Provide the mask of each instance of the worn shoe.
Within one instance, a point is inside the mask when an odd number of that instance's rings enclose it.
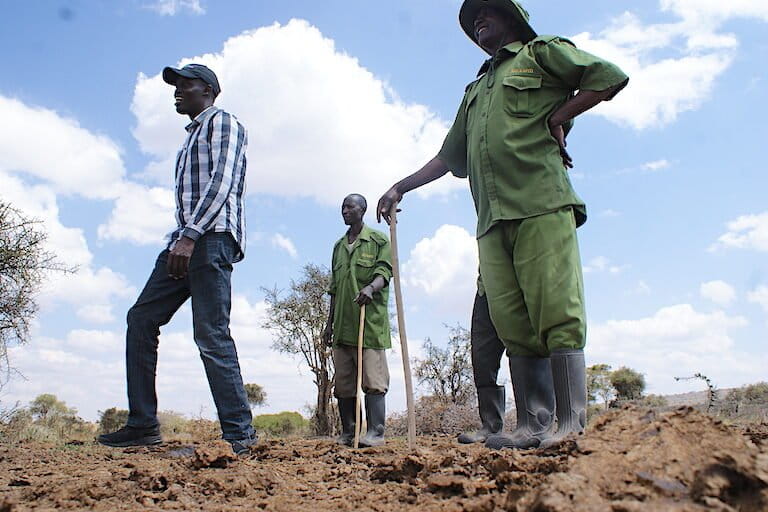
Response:
[[[482,387],[477,389],[479,414],[481,419],[481,427],[478,431],[462,433],[458,437],[458,442],[462,444],[468,444],[480,442],[485,442],[489,436],[500,433],[503,428],[503,418],[505,406],[505,391],[504,387]]]
[[[256,445],[258,441],[258,437],[255,433],[252,436],[247,438],[235,440],[227,440],[231,445],[234,453],[239,456],[250,452],[250,447]]]
[[[136,428],[128,426],[124,426],[115,432],[97,436],[97,441],[101,444],[112,447],[148,446],[162,443],[159,427],[143,428]]]

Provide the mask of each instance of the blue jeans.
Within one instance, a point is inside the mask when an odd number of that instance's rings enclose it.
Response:
[[[126,355],[129,408],[128,426],[139,428],[158,426],[155,381],[160,327],[168,323],[173,315],[191,295],[192,301],[194,339],[199,349],[218,414],[224,438],[229,440],[242,439],[253,435],[252,418],[243,383],[234,341],[230,334],[229,326],[231,303],[231,280],[232,264],[237,251],[235,239],[228,233],[210,233],[200,236],[195,245],[187,275],[184,279],[176,280],[168,276],[166,265],[169,251],[165,250],[158,256],[154,269],[138,299],[127,315]]]

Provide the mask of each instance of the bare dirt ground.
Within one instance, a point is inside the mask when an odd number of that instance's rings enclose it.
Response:
[[[126,510],[287,511],[572,511],[767,511],[768,503],[768,425],[753,426],[748,429],[729,427],[687,407],[663,413],[634,408],[609,413],[595,420],[587,435],[549,450],[492,452],[481,446],[460,446],[451,438],[419,438],[418,448],[410,451],[403,440],[390,440],[385,447],[354,451],[327,440],[269,440],[260,443],[250,454],[236,460],[222,441],[192,445],[170,443],[154,448],[119,450],[87,444],[62,447],[0,444],[0,512],[31,510],[86,509],[102,511]]]

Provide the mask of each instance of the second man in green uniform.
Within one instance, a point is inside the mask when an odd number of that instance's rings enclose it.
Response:
[[[389,385],[389,375],[385,350],[391,348],[388,308],[388,285],[392,272],[390,242],[384,234],[365,225],[362,220],[368,206],[365,198],[358,194],[351,194],[343,200],[341,211],[344,222],[349,228],[333,247],[332,273],[329,291],[331,298],[329,314],[324,335],[326,344],[332,344],[335,369],[335,389],[342,426],[342,434],[338,442],[351,446],[354,437],[358,355],[357,350],[361,306],[366,307],[363,335],[362,387],[365,397],[367,432],[360,440],[360,446],[376,446],[384,443],[385,398]]]

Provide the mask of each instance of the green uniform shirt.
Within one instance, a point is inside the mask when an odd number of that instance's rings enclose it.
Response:
[[[577,90],[601,91],[628,81],[627,76],[615,65],[578,49],[568,40],[552,36],[540,36],[524,45],[518,41],[504,47],[480,69],[485,74],[468,86],[453,125],[446,137],[438,156],[457,177],[468,177],[478,217],[477,238],[482,237],[497,221],[527,218],[554,211],[566,206],[573,206],[578,226],[586,221],[586,206],[573,190],[556,141],[551,135],[548,126],[548,118]]]
[[[359,324],[360,307],[354,301],[360,290],[372,282],[378,276],[382,276],[387,284],[392,276],[391,249],[388,238],[382,233],[364,225],[350,253],[347,247],[347,234],[339,239],[334,246],[332,260],[332,272],[329,293],[335,296],[335,306],[333,320],[333,340],[335,345],[357,345]],[[388,285],[382,290],[373,294],[373,301],[366,308],[363,348],[384,349],[391,348],[391,341],[388,308]]]

